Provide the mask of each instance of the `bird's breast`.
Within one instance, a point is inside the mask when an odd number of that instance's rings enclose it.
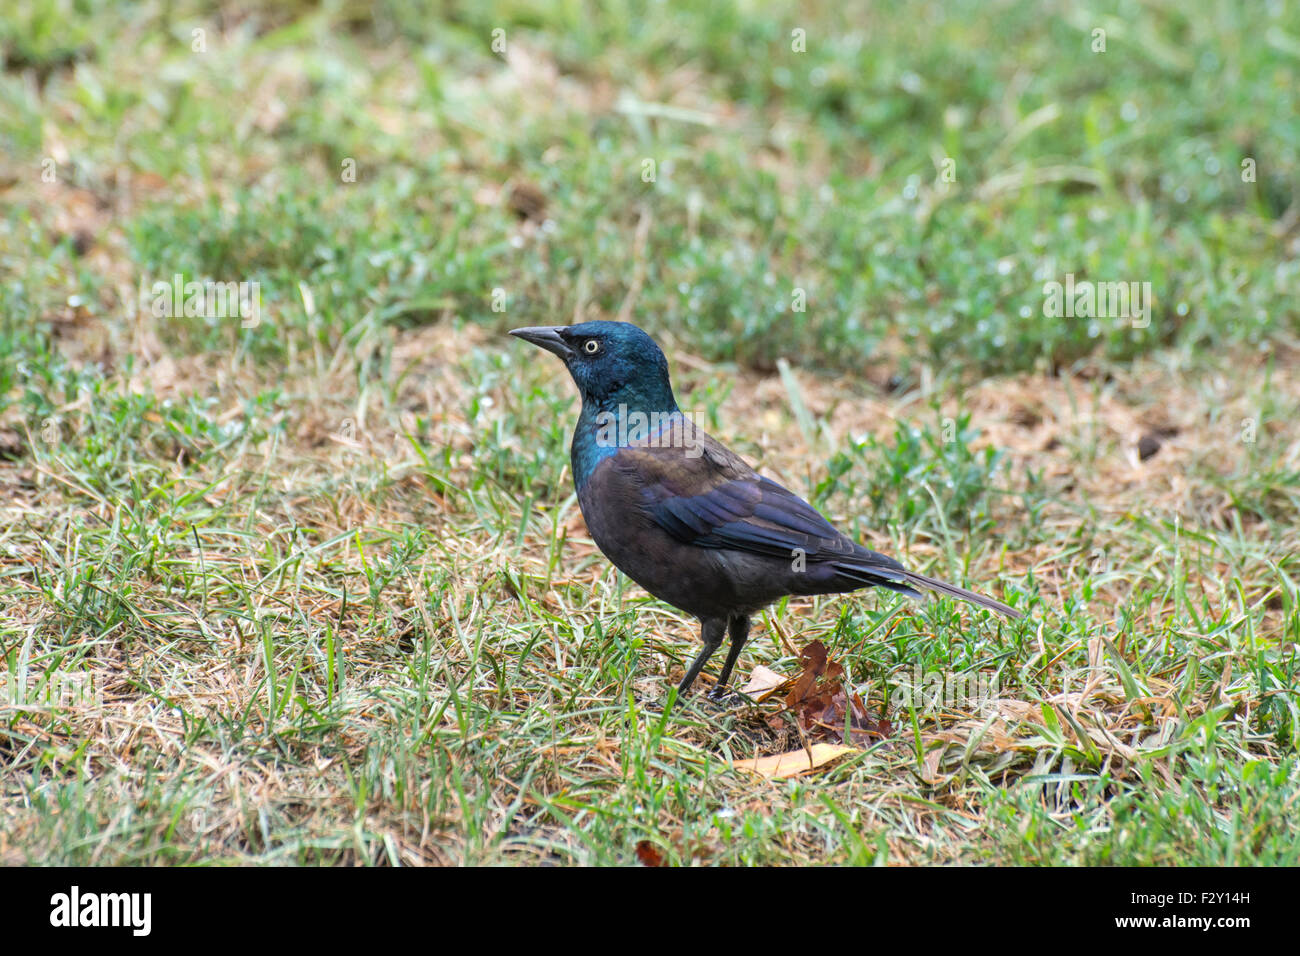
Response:
[[[726,597],[701,584],[717,578],[716,555],[678,542],[652,521],[643,508],[639,488],[607,459],[598,463],[578,493],[579,504],[593,541],[617,568],[655,597],[698,616],[715,616],[719,599],[726,604]]]

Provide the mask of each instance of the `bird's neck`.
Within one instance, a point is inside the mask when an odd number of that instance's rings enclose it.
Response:
[[[671,391],[656,390],[656,394],[644,395],[632,389],[623,389],[611,395],[595,397],[585,396],[571,447],[572,464],[575,481],[581,489],[599,463],[630,444],[651,439],[671,426],[681,415]]]

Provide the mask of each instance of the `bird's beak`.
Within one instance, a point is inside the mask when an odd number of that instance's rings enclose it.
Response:
[[[553,327],[529,327],[511,330],[509,334],[520,338],[555,354],[565,361],[573,357],[574,352],[559,334],[559,328]]]

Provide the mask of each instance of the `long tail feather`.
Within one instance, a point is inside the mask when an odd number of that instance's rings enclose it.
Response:
[[[897,561],[885,555],[859,547],[854,558],[835,561],[834,567],[847,587],[875,586],[885,588],[917,598],[923,597],[916,589],[918,587],[941,593],[988,609],[1012,619],[1023,618],[1023,613],[999,601],[943,581],[908,570]]]
[[[921,587],[947,595],[991,610],[1012,619],[1019,619],[1023,617],[1023,613],[999,601],[954,585],[910,571],[904,571],[906,580]]]

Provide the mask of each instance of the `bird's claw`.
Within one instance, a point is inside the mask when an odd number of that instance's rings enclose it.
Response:
[[[713,703],[721,705],[731,705],[739,702],[739,695],[728,691],[724,688],[720,688],[715,686],[708,691],[705,696],[707,700]]]

